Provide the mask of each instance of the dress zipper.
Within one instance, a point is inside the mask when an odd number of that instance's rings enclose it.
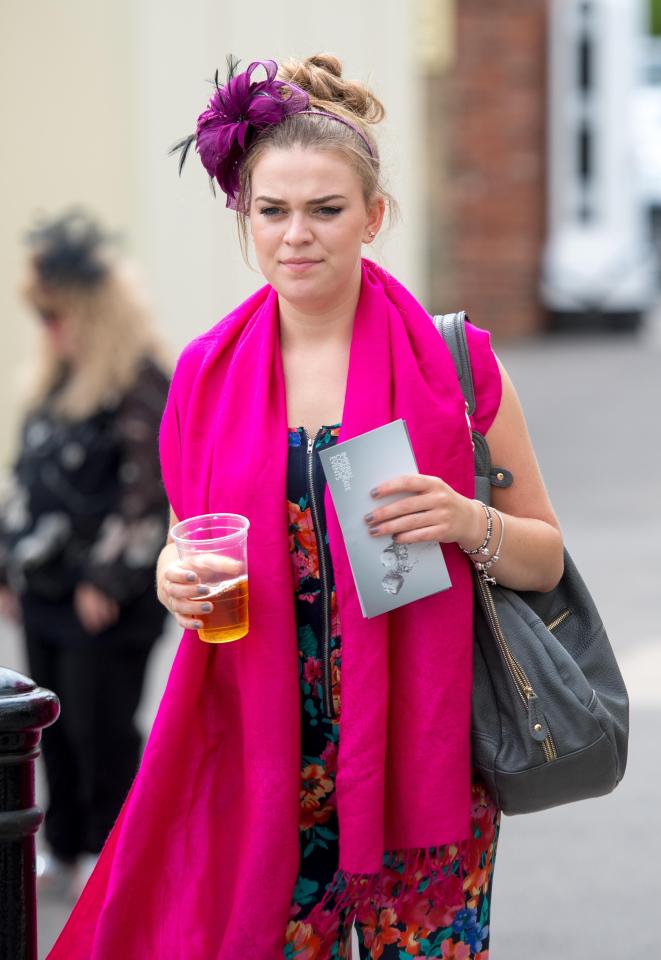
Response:
[[[322,690],[324,715],[329,718],[334,718],[335,714],[332,696],[330,655],[331,613],[331,597],[329,587],[328,567],[326,555],[326,549],[319,519],[318,505],[314,483],[314,442],[321,432],[321,429],[312,440],[304,430],[307,441],[307,472],[312,518],[316,537],[321,584],[322,616],[322,641],[321,645],[322,661]]]
[[[477,574],[478,587],[483,601],[482,607],[488,619],[492,633],[498,644],[503,660],[507,667],[523,705],[528,714],[532,734],[540,743],[546,761],[550,762],[557,759],[557,752],[550,730],[542,740],[540,735],[543,728],[541,720],[545,723],[538,707],[538,698],[526,674],[512,653],[504,634],[498,616],[496,606],[489,587],[490,578],[483,574]]]

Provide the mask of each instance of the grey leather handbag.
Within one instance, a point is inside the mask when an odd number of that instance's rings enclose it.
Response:
[[[566,549],[563,578],[555,589],[547,593],[519,592],[499,586],[486,574],[475,573],[475,593],[471,741],[472,759],[499,807],[507,814],[528,813],[611,792],[622,778],[626,767],[628,736],[628,695],[599,613]],[[470,415],[476,407],[464,325],[465,313],[433,317],[452,354]],[[513,477],[506,470],[492,467],[488,445],[482,435],[472,432],[475,446],[476,497],[489,503],[491,485],[510,486]]]

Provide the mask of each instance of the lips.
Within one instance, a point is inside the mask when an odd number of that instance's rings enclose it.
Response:
[[[315,260],[310,258],[289,258],[289,259],[281,261],[284,265],[294,265],[315,264],[320,262],[319,260]]]
[[[288,260],[281,261],[281,265],[291,271],[297,273],[304,272],[321,263],[321,260],[299,259],[290,259]]]

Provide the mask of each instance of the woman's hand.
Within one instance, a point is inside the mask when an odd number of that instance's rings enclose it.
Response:
[[[118,620],[120,612],[119,606],[116,601],[105,594],[92,584],[88,583],[80,583],[76,589],[74,595],[74,607],[79,620],[86,631],[91,634],[97,634],[111,626]]]
[[[213,605],[207,601],[200,602],[200,599],[206,597],[210,592],[209,587],[200,583],[199,578],[193,570],[182,565],[179,561],[175,560],[162,568],[159,575],[158,588],[158,596],[161,602],[175,618],[178,624],[185,629],[196,630],[203,628],[203,622],[200,618],[201,613],[207,615],[213,611]]]
[[[242,564],[236,560],[211,554],[201,554],[183,561],[178,558],[177,550],[175,544],[167,544],[161,553],[158,565],[157,582],[157,591],[159,600],[173,615],[179,625],[185,629],[198,630],[204,626],[201,615],[208,616],[214,609],[212,602],[204,599],[211,593],[210,587],[201,582],[205,579],[217,580],[220,573],[227,576],[238,575],[242,572]]]
[[[377,500],[388,495],[406,493],[406,497],[386,506],[376,507],[365,518],[371,536],[390,535],[397,543],[409,543],[425,541],[457,542],[469,549],[481,544],[485,536],[486,522],[484,510],[477,501],[464,497],[438,477],[423,475],[403,475],[383,483],[371,493]]]
[[[505,370],[499,362],[503,389],[499,410],[486,436],[493,463],[505,465],[514,475],[514,482],[507,488],[492,487],[491,496],[493,506],[503,516],[504,528],[497,520],[489,549],[492,555],[499,542],[497,566],[490,571],[500,585],[517,590],[551,591],[561,579],[564,564],[562,535],[539,469],[518,397]],[[462,496],[437,477],[408,475],[398,477],[381,484],[373,494],[377,500],[391,494],[407,494],[404,498],[386,506],[376,506],[365,519],[373,536],[389,535],[402,544],[423,541],[456,542],[467,550],[475,550],[484,542],[487,527],[486,512],[479,502]],[[475,559],[484,561],[485,555],[476,555]]]
[[[0,587],[0,617],[16,623],[21,620],[20,606],[17,595],[5,584]]]

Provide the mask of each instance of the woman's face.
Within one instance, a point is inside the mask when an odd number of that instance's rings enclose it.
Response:
[[[250,215],[251,233],[260,270],[281,297],[301,310],[315,312],[329,310],[343,301],[359,285],[361,249],[362,243],[371,242],[370,232],[377,233],[383,218],[384,204],[381,198],[366,206],[361,181],[349,162],[338,152],[297,147],[287,149],[270,149],[258,160],[252,173]]]
[[[76,353],[74,331],[74,324],[64,305],[46,298],[37,298],[32,305],[49,349],[59,359],[66,362],[74,362]]]

